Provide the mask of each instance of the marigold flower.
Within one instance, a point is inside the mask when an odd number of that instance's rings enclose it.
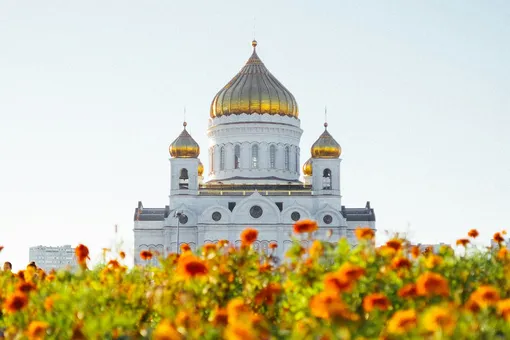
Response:
[[[50,296],[49,296],[45,299],[44,303],[44,307],[46,311],[51,311],[53,308],[55,302],[59,297],[59,296],[55,294]]]
[[[140,253],[140,258],[145,261],[147,260],[151,260],[153,256],[153,253],[151,251],[147,250],[142,250]]]
[[[191,251],[191,247],[186,243],[184,243],[180,245],[180,247],[181,253],[182,253],[186,252]]]
[[[454,317],[454,313],[447,309],[443,307],[437,306],[432,307],[426,312],[423,320],[424,328],[430,332],[435,332],[439,330],[446,334],[451,335],[456,325],[456,321]]]
[[[417,317],[416,313],[414,309],[408,310],[402,310],[395,312],[387,324],[387,329],[389,333],[396,334],[400,334],[398,335],[404,334],[416,327],[417,323]]]
[[[276,249],[278,247],[277,243],[273,242],[272,241],[269,245],[269,248],[272,249]]]
[[[272,268],[271,264],[270,264],[266,262],[265,262],[259,265],[259,272],[267,272],[271,270]]]
[[[258,235],[258,231],[255,229],[249,228],[242,230],[241,237],[242,245],[245,246],[249,246],[254,243],[257,239]]]
[[[506,247],[502,247],[498,250],[497,257],[498,259],[503,260],[507,259],[508,257],[509,252],[507,248]]]
[[[441,275],[436,273],[430,272],[426,272],[419,276],[416,283],[417,291],[418,295],[423,296],[435,296],[433,295],[448,296],[449,294],[449,288],[448,281]]]
[[[504,237],[500,234],[502,233],[496,232],[493,237],[494,241],[498,242],[499,243],[505,242],[504,241]]]
[[[293,229],[294,229],[294,233],[310,233],[315,232],[318,228],[317,222],[312,220],[304,219],[306,220],[301,220],[295,223]]]
[[[255,340],[259,339],[251,325],[249,323],[245,323],[235,322],[237,323],[229,324],[225,331],[224,336],[225,340]]]
[[[491,305],[495,305],[500,299],[499,293],[495,287],[488,285],[483,285],[479,287],[471,294],[470,298],[478,303],[481,307],[485,307]]]
[[[390,258],[394,256],[396,253],[395,249],[387,246],[388,245],[383,245],[381,246],[376,248],[376,251],[378,255],[382,257],[386,257]]]
[[[417,288],[415,284],[411,283],[405,285],[398,290],[398,296],[404,298],[412,298],[417,296]]]
[[[282,289],[281,285],[277,283],[271,283],[269,284],[258,292],[253,301],[257,304],[272,305],[275,301],[275,296],[281,293]]]
[[[228,240],[219,240],[217,243],[217,245],[218,249],[223,247],[228,246],[229,242]]]
[[[374,230],[368,227],[362,227],[364,228],[359,227],[355,229],[355,234],[358,240],[370,240],[374,239],[375,235],[375,234]]]
[[[27,294],[31,292],[31,291],[35,291],[37,287],[36,286],[36,285],[30,282],[26,282],[22,281],[23,282],[19,282],[16,288],[16,290],[25,294]]]
[[[500,300],[497,304],[497,310],[499,314],[503,316],[503,317],[506,321],[510,321],[510,299],[503,299],[505,300]]]
[[[391,304],[389,300],[384,294],[380,293],[373,293],[364,297],[363,302],[363,308],[366,312],[370,312],[374,310],[375,309],[383,310],[387,310],[390,306]]]
[[[365,275],[366,270],[361,267],[347,262],[341,266],[337,272],[341,277],[343,277],[348,280],[357,280],[364,275]]]
[[[124,251],[120,251],[119,254],[119,255],[121,259],[125,259],[126,255]]]
[[[75,253],[77,260],[79,264],[84,264],[89,257],[89,250],[85,245],[81,244],[79,244],[75,249]]]
[[[472,229],[468,232],[468,236],[472,238],[477,238],[475,237],[479,236],[479,233],[476,229]]]
[[[239,317],[239,316],[252,313],[251,312],[251,311],[241,298],[235,298],[231,300],[230,300],[227,305],[227,309],[228,317],[234,319],[240,318]]]
[[[207,244],[205,244],[202,249],[202,253],[207,254],[207,253],[212,252],[216,250],[216,245],[211,243]]]
[[[471,240],[463,238],[465,239],[459,239],[456,241],[456,245],[459,246],[459,245],[465,247],[471,242],[469,241]]]
[[[159,323],[159,324],[154,331],[152,335],[154,340],[180,340],[184,338],[181,335],[175,328],[171,323],[169,320],[164,320]]]
[[[4,248],[4,246],[0,246],[0,253]]]
[[[360,318],[356,313],[352,313],[341,299],[336,292],[322,292],[312,297],[310,301],[310,310],[313,315],[319,318],[327,319],[338,318],[355,321]]]
[[[343,292],[350,292],[354,285],[354,281],[347,279],[343,276],[338,275],[338,273],[327,273],[324,278],[324,283],[325,291],[329,291],[338,293]]]
[[[210,320],[214,326],[223,326],[227,325],[228,321],[228,313],[226,309],[222,308],[216,308],[214,312],[212,314],[212,318],[210,318]]]
[[[420,256],[421,252],[420,248],[417,246],[413,246],[411,249],[411,253],[414,258],[418,258]]]
[[[402,239],[398,239],[394,238],[396,239],[392,239],[386,242],[386,246],[387,246],[395,250],[395,251],[399,251],[402,247],[403,240]]]
[[[406,269],[410,268],[412,264],[410,260],[406,258],[402,257],[396,257],[398,258],[394,258],[392,262],[392,267],[395,269]]]
[[[14,313],[21,310],[22,309],[27,306],[28,302],[28,300],[27,295],[23,293],[18,291],[7,297],[7,298],[4,303],[4,309],[9,313]]]
[[[320,257],[323,253],[324,251],[324,247],[321,241],[315,239],[309,249],[309,253],[312,258],[316,258]]]
[[[429,253],[427,257],[425,263],[426,267],[430,269],[436,268],[436,267],[440,266],[443,262],[443,258],[437,255]]]
[[[28,338],[32,340],[36,340],[43,339],[45,336],[46,331],[49,326],[49,324],[45,322],[39,321],[33,321],[29,324],[27,334]]]
[[[192,255],[187,255],[189,256],[180,257],[178,263],[178,272],[186,278],[190,278],[198,276],[204,276],[208,274],[208,269],[205,262],[196,257]]]
[[[478,301],[472,299],[468,299],[465,304],[464,307],[468,310],[473,313],[478,313],[482,308],[482,307]]]

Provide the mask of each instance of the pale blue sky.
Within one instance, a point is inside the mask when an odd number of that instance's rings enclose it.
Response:
[[[111,244],[115,223],[131,254],[134,207],[140,199],[146,207],[161,207],[168,203],[169,183],[168,144],[180,133],[183,109],[186,105],[189,130],[202,147],[201,158],[207,169],[207,124],[210,102],[218,90],[235,75],[250,55],[254,16],[259,55],[268,68],[297,98],[303,130],[301,161],[308,159],[309,147],[322,131],[323,107],[328,106],[330,131],[343,147],[342,177],[343,203],[349,207],[363,206],[368,199],[376,210],[378,230],[409,231],[413,242],[451,242],[471,228],[478,228],[485,238],[510,224],[509,204],[510,200],[510,3],[506,1],[90,1],[5,1],[0,3],[0,244],[5,246],[0,261],[11,260],[17,269],[26,265],[29,245],[89,244],[96,259],[100,248]]]

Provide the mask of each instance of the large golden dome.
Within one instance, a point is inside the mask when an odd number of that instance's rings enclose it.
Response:
[[[187,123],[185,121],[183,124],[184,128],[180,135],[173,141],[169,147],[169,150],[171,157],[178,158],[196,158],[199,156],[200,150],[199,146],[196,142],[187,131],[186,128]]]
[[[312,158],[325,158],[330,159],[335,158],[339,158],[342,150],[338,142],[336,142],[334,138],[330,135],[327,129],[328,124],[326,122],[324,125],[325,129],[324,131],[314,144],[313,144],[311,148],[311,152]]]
[[[261,114],[284,115],[298,118],[298,108],[297,103],[294,97],[267,69],[256,53],[257,41],[252,41],[253,53],[245,65],[235,77],[217,93],[213,100],[211,105],[210,116],[213,118],[225,115],[238,114],[244,113],[249,114],[256,113]]]

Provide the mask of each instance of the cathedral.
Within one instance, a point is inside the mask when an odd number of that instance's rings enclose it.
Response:
[[[135,264],[147,263],[138,257],[141,250],[152,250],[164,254],[178,251],[178,245],[187,244],[194,250],[202,245],[224,239],[237,246],[241,243],[240,232],[248,227],[257,228],[259,235],[254,247],[267,253],[270,243],[277,243],[277,256],[281,259],[292,242],[293,224],[301,219],[312,219],[318,221],[319,229],[315,234],[316,238],[328,238],[333,242],[345,236],[353,245],[355,241],[354,230],[359,226],[375,228],[375,214],[368,201],[362,208],[346,208],[342,203],[340,184],[341,147],[328,130],[328,124],[324,122],[324,131],[311,146],[310,157],[301,167],[300,156],[300,139],[303,131],[300,126],[299,112],[296,100],[290,91],[270,73],[256,52],[257,41],[252,41],[253,52],[243,68],[216,94],[211,104],[207,133],[209,140],[207,177],[200,157],[200,147],[186,129],[185,121],[181,134],[169,145],[170,161],[170,185],[169,204],[162,208],[146,208],[140,201],[134,215]]]

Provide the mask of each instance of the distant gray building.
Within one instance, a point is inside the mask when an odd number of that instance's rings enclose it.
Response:
[[[67,268],[72,269],[76,268],[77,264],[75,256],[75,248],[71,247],[71,245],[57,246],[56,247],[46,246],[38,245],[40,246],[31,247],[29,250],[29,262],[34,261],[37,266],[47,272],[53,269],[58,270]]]

